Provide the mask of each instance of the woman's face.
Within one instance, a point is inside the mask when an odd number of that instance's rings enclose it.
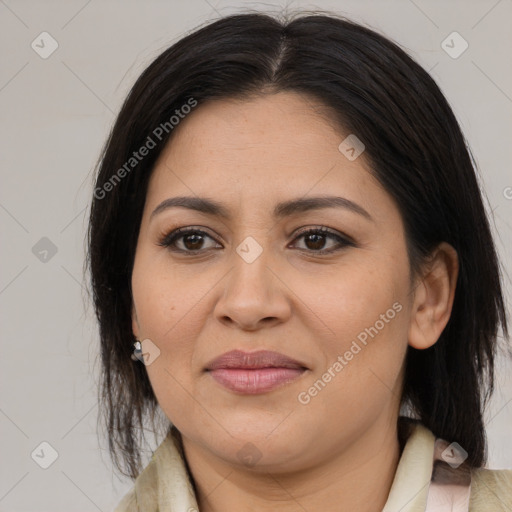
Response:
[[[382,437],[366,435],[395,429],[412,308],[410,271],[401,216],[391,197],[366,170],[363,155],[339,145],[349,134],[342,134],[314,110],[311,102],[294,93],[280,93],[243,101],[223,100],[202,105],[182,120],[157,163],[149,183],[132,276],[134,334],[144,342],[144,350],[150,354],[146,368],[160,406],[188,443],[226,462],[282,471],[307,467],[348,451],[365,437],[375,440],[364,447],[370,459]],[[226,216],[209,208],[202,210],[180,206],[157,207],[169,199],[183,196],[215,202]],[[168,247],[160,243],[177,228],[191,230],[176,236]],[[277,352],[252,358],[246,354],[262,351]],[[214,363],[215,359],[231,351],[241,351]]]

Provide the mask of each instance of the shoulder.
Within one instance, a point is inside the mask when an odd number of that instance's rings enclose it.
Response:
[[[114,510],[114,512],[138,512],[134,488],[132,488],[122,499]]]
[[[477,468],[471,470],[471,477],[470,512],[504,512],[512,510],[512,470],[494,470],[483,468]]]
[[[154,455],[151,460],[137,478],[131,490],[124,496],[113,512],[152,512],[158,510],[157,465]]]
[[[185,500],[189,505],[188,509],[198,509],[193,488],[189,480],[183,457],[180,434],[176,429],[172,428],[153,453],[149,462],[135,480],[133,488],[122,498],[114,512],[158,512],[158,510],[172,510]]]

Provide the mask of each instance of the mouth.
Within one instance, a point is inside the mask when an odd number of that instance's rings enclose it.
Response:
[[[206,367],[205,371],[209,373],[216,382],[233,392],[241,394],[259,394],[268,392],[284,385],[298,378],[309,369],[301,363],[280,353],[269,351],[246,352],[238,350],[234,350],[224,354],[210,362]]]

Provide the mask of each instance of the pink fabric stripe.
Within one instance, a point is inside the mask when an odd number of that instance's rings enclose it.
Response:
[[[442,439],[437,439],[435,443],[433,467],[433,471],[426,504],[425,512],[468,512],[471,487],[471,473],[470,468],[463,462],[468,455],[458,444],[454,443],[450,444]]]

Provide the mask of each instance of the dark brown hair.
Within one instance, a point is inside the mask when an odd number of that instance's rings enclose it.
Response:
[[[131,358],[133,348],[131,274],[148,183],[154,164],[172,134],[171,118],[184,105],[219,98],[243,98],[264,92],[297,91],[325,105],[347,132],[356,134],[366,147],[364,156],[373,173],[397,203],[405,225],[411,268],[414,272],[438,244],[445,240],[457,250],[460,268],[451,318],[437,343],[425,351],[408,347],[402,404],[437,436],[459,443],[468,453],[468,463],[476,468],[484,463],[486,455],[483,407],[493,388],[497,333],[500,326],[507,337],[507,328],[499,265],[470,150],[449,104],[430,75],[393,42],[366,27],[334,15],[300,14],[284,21],[264,14],[242,14],[222,18],[189,34],[159,55],[139,77],[122,107],[102,153],[91,208],[88,238],[88,259],[94,303],[100,330],[102,370],[100,397],[113,460],[121,473],[135,477],[140,471],[144,419],[154,411],[157,403],[144,366]],[[154,146],[143,159],[125,166],[152,134]]]

